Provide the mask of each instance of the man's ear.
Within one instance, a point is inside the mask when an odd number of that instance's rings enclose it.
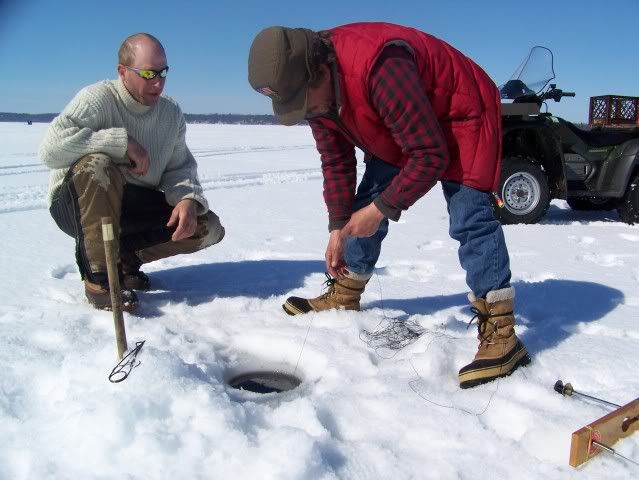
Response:
[[[317,84],[323,80],[330,71],[330,68],[324,64],[320,64],[314,74],[309,76],[308,84],[312,88],[317,87]]]
[[[118,76],[122,79],[124,79],[124,76],[126,69],[122,64],[118,64],[117,66],[117,70]]]

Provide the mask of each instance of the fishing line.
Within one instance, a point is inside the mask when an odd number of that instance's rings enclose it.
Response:
[[[437,341],[443,340],[449,343],[468,339],[464,337],[457,337],[444,332],[432,330],[421,325],[418,321],[399,317],[391,318],[387,316],[385,307],[381,281],[375,272],[379,291],[382,320],[371,330],[361,330],[359,338],[374,351],[377,356],[383,359],[392,359],[404,348],[414,343],[425,335],[430,338],[423,353],[426,353],[432,344]],[[417,385],[425,379],[419,373],[410,357],[408,360],[417,378],[408,382],[409,388],[423,400],[438,407],[455,410],[478,417],[484,414],[490,406],[494,397],[499,389],[501,378],[497,378],[494,382],[495,386],[491,393],[487,402],[481,411],[475,412],[456,405],[440,403],[429,398],[417,389]],[[312,316],[308,316],[309,322],[293,374],[297,371],[312,325]],[[381,352],[387,350],[393,353],[389,356],[384,356]]]
[[[443,340],[449,343],[468,339],[464,337],[457,337],[444,332],[432,330],[421,325],[416,320],[410,320],[408,316],[404,320],[400,317],[390,318],[386,315],[382,287],[379,276],[375,274],[379,288],[380,302],[383,317],[374,329],[360,331],[360,339],[372,349],[378,357],[385,359],[392,359],[405,347],[414,343],[423,336],[428,336],[430,340],[426,346],[425,353],[435,341]],[[489,408],[495,395],[499,389],[500,381],[499,377],[494,381],[495,385],[484,408],[479,412],[474,412],[467,409],[450,404],[439,403],[426,396],[415,387],[424,380],[417,370],[410,357],[408,360],[417,378],[408,382],[409,388],[421,398],[431,404],[439,407],[457,410],[470,415],[479,416],[483,415]],[[394,353],[387,357],[380,353],[384,348]]]
[[[372,331],[364,330],[360,331],[360,339],[370,347],[379,357],[387,359],[393,358],[400,350],[416,341],[426,330],[418,322],[408,319],[392,318],[394,319],[382,319],[387,321],[388,325],[380,329],[381,322]],[[381,354],[386,348],[394,353],[388,356]]]
[[[304,348],[306,344],[307,340],[312,324],[312,317],[309,317],[309,323],[303,343],[297,360],[293,375],[294,376],[297,370],[299,363],[301,359]]]
[[[380,358],[389,359],[393,358],[400,350],[414,342],[427,330],[417,322],[410,320],[397,318],[389,319],[386,314],[382,292],[382,288],[379,276],[375,275],[380,293],[380,302],[382,313],[382,320],[371,330],[361,330],[359,336],[360,340],[367,344]],[[387,349],[395,352],[387,357],[381,354],[382,349]],[[381,329],[381,325],[385,322],[389,325]]]
[[[499,377],[494,381],[495,387],[491,393],[487,402],[482,410],[478,412],[475,412],[458,406],[452,405],[441,404],[433,400],[428,398],[418,391],[415,385],[424,380],[421,375],[420,375],[412,361],[412,359],[408,359],[410,364],[418,379],[409,381],[408,384],[412,391],[418,395],[421,398],[429,403],[442,408],[457,410],[464,413],[478,417],[482,415],[487,411],[491,404],[494,396],[498,392],[501,379],[501,377]],[[430,344],[437,338],[433,338],[429,343],[425,351],[426,352],[430,346]]]
[[[307,341],[312,325],[312,321],[313,317],[308,315],[305,316],[309,318],[309,325],[306,332],[302,347],[301,347],[299,355],[296,364],[293,374],[294,375],[298,367],[300,361]],[[324,284],[328,288],[330,288],[330,285],[326,282]],[[327,273],[325,273],[330,280],[331,276],[330,278]]]

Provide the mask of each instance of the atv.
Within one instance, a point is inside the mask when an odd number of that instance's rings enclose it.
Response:
[[[575,92],[565,92],[549,82],[555,78],[552,52],[544,47],[535,46],[508,82],[499,87],[502,103],[502,159],[501,174],[495,212],[503,224],[535,223],[543,218],[552,199],[565,199],[571,208],[578,210],[608,210],[617,209],[623,222],[639,224],[639,128],[600,128],[585,130],[542,109],[548,100],[560,101],[564,97],[575,97]]]

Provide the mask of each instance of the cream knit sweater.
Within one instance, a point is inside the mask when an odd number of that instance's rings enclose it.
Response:
[[[128,166],[127,149],[127,135],[131,135],[147,150],[150,160],[149,171],[144,175],[135,175],[127,168],[122,168],[126,181],[139,186],[158,189],[164,192],[167,203],[174,206],[182,199],[195,199],[199,204],[198,215],[203,214],[209,209],[197,176],[197,163],[185,143],[186,122],[177,102],[166,96],[161,96],[155,105],[149,107],[141,104],[132,97],[120,79],[100,82],[84,88],[77,94],[60,115],[53,120],[48,129],[38,153],[45,165],[51,168],[49,191],[49,206],[56,190],[61,184],[68,169],[76,160],[90,153],[104,153],[120,164]]]

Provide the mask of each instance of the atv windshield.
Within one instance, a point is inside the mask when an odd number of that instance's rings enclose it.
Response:
[[[500,93],[502,99],[513,100],[523,96],[539,94],[551,80],[555,78],[553,63],[553,54],[547,47],[535,46],[531,50],[527,56],[514,73],[509,81],[499,87]]]

